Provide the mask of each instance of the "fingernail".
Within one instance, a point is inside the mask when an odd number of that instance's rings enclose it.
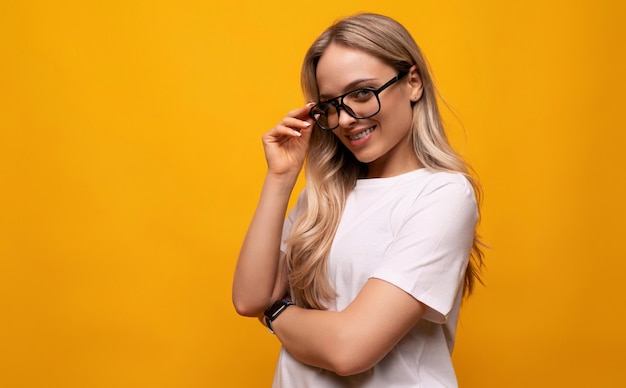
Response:
[[[297,136],[301,136],[301,133],[295,130],[292,130],[292,133]]]
[[[307,106],[312,106],[316,104],[315,102],[310,102],[305,105]]]
[[[311,125],[312,124],[306,121],[303,122],[303,123],[306,127],[310,127]]]

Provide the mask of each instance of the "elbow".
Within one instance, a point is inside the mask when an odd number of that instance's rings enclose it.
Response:
[[[336,359],[332,361],[332,368],[333,372],[340,376],[350,376],[358,374],[366,371],[372,368],[375,364],[375,362],[371,362],[366,359],[358,354],[353,353],[347,354],[343,357],[336,357]]]
[[[354,368],[355,367],[345,364],[347,365],[337,365],[337,367],[332,371],[336,374],[340,376],[345,377],[355,375],[364,371],[368,369],[366,369]]]
[[[262,316],[264,312],[266,307],[258,303],[251,302],[245,299],[233,297],[232,302],[236,312],[240,315],[246,317],[257,317]]]
[[[349,376],[358,374],[366,371],[375,366],[380,359],[372,347],[367,345],[367,341],[364,341],[363,338],[357,338],[348,333],[344,340],[337,340],[335,343],[336,345],[329,355],[330,369],[339,376]]]

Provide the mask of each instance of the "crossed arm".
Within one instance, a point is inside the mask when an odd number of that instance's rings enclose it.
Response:
[[[304,363],[333,371],[337,374],[347,376],[368,370],[381,360],[421,318],[427,307],[402,290],[391,284],[380,279],[370,278],[354,300],[344,311],[336,312],[303,309],[296,306],[288,307],[272,324],[273,329],[285,348],[297,359]]]

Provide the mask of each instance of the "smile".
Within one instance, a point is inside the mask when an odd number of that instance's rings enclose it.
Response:
[[[353,141],[358,140],[365,137],[374,131],[375,127],[372,127],[364,131],[351,136],[348,136],[349,139]]]

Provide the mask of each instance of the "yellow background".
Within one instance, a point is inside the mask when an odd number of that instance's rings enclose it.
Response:
[[[236,316],[230,302],[231,280],[239,246],[254,208],[265,169],[260,136],[291,109],[303,103],[299,88],[299,64],[310,42],[334,19],[363,10],[385,13],[401,21],[413,33],[429,59],[442,94],[458,117],[445,111],[453,143],[478,171],[486,193],[481,231],[492,248],[487,255],[486,283],[463,308],[454,360],[462,387],[614,387],[626,385],[625,354],[626,197],[623,149],[626,143],[624,119],[626,9],[623,1],[314,1],[1,1],[0,10],[0,387],[269,387],[279,343],[254,320]]]

